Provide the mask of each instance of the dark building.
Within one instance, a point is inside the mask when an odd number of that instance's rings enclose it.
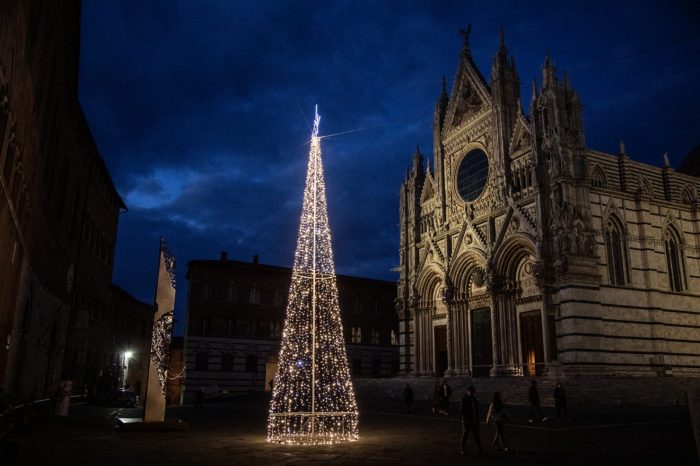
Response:
[[[74,393],[83,390],[88,353],[95,354],[103,350],[90,350],[90,334],[109,311],[113,257],[119,213],[125,206],[97,149],[78,99],[78,74],[80,23],[80,2],[6,0],[0,3],[0,256],[0,384],[12,396],[20,399],[44,397],[53,392],[61,379],[72,380]]]
[[[269,382],[274,375],[280,339],[284,322],[292,269],[260,264],[256,255],[252,262],[228,260],[226,252],[222,252],[220,260],[193,260],[188,265],[188,316],[185,346],[185,391],[190,393],[201,388],[207,393],[238,392],[253,390],[269,390]],[[394,307],[395,283],[386,281],[337,275],[337,281],[348,359],[354,376],[388,377],[398,372],[398,322]]]
[[[106,312],[97,312],[90,314],[89,331],[84,382],[90,395],[111,388],[129,386],[133,389],[140,387],[139,396],[145,393],[149,362],[153,313],[153,306],[139,301],[118,286],[112,285],[111,294]]]

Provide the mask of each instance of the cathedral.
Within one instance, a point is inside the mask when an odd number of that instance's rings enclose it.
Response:
[[[444,87],[434,109],[433,165],[427,164],[418,149],[400,191],[400,272],[396,305],[399,317],[401,374],[416,376],[537,376],[595,375],[700,376],[700,222],[698,218],[699,178],[673,170],[665,156],[662,168],[631,160],[621,142],[617,155],[600,152],[586,147],[580,98],[566,75],[560,78],[549,55],[543,60],[541,84],[534,81],[528,114],[522,109],[519,74],[501,35],[488,82],[476,67],[469,46],[469,31],[463,31],[463,44],[451,93]]]

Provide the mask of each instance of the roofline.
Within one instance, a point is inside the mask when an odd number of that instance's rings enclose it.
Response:
[[[186,278],[189,278],[191,268],[195,266],[213,266],[221,268],[227,268],[233,265],[238,267],[263,270],[273,270],[282,273],[292,273],[293,269],[288,267],[243,261],[235,260],[206,259],[208,260],[194,259],[187,262],[187,267]],[[374,282],[395,285],[395,281],[386,280],[355,276],[350,275],[336,274],[336,278]]]

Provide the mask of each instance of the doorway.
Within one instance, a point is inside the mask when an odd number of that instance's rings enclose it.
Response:
[[[543,339],[542,332],[541,311],[536,310],[520,313],[520,320],[521,343],[522,355],[522,360],[524,375],[527,376],[541,375],[543,371],[544,362]]]
[[[446,325],[439,325],[434,328],[435,356],[435,377],[442,377],[447,369],[448,358],[447,355],[447,334]]]
[[[493,363],[492,354],[491,315],[490,308],[479,308],[471,311],[471,331],[472,353],[472,375],[478,377],[488,377]]]

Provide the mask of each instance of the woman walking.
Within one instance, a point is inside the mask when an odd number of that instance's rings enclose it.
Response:
[[[500,392],[495,392],[491,403],[490,403],[486,420],[487,424],[492,422],[496,425],[496,430],[492,446],[492,450],[498,450],[498,444],[500,443],[501,448],[505,451],[509,451],[505,443],[504,432],[504,421],[511,419],[503,404]]]

